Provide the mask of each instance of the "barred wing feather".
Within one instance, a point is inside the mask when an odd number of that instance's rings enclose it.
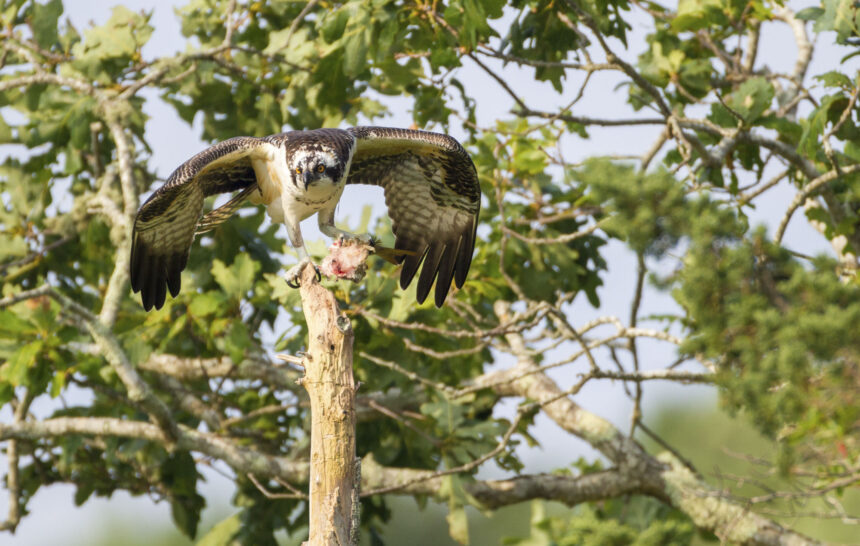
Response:
[[[418,278],[417,299],[423,303],[435,281],[435,304],[440,307],[446,298],[452,279],[459,289],[465,281],[472,260],[480,205],[480,188],[475,167],[469,155],[456,140],[446,135],[423,131],[373,127],[358,127],[347,130],[356,138],[355,149],[347,180],[348,184],[369,184],[383,187],[396,241],[395,249],[410,251],[409,255],[399,257],[403,264],[400,280],[401,289],[408,286],[424,262]]]
[[[181,271],[185,268],[195,233],[199,230],[205,231],[222,222],[240,207],[241,202],[257,185],[251,158],[270,158],[274,147],[265,140],[251,137],[236,137],[217,144],[197,154],[174,171],[163,186],[156,191],[141,207],[134,222],[130,268],[131,286],[134,292],[140,292],[143,305],[147,311],[154,307],[159,310],[164,304],[167,290],[175,297],[179,292]],[[237,190],[244,190],[223,206],[207,214],[201,221],[204,199],[210,195],[233,192]]]

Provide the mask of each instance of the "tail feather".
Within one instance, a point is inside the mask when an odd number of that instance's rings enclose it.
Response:
[[[405,256],[415,256],[416,252],[408,250],[386,247],[373,243],[373,249],[374,253],[385,260],[394,265],[400,264]]]

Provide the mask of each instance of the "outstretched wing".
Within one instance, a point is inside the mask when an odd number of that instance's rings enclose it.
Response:
[[[133,228],[130,274],[131,285],[134,292],[140,291],[143,305],[148,312],[153,306],[158,309],[164,305],[167,289],[175,297],[180,291],[180,275],[187,263],[189,251],[201,217],[205,196],[242,190],[237,198],[204,216],[202,228],[206,230],[224,221],[256,186],[256,178],[251,159],[271,159],[277,149],[266,140],[250,137],[236,137],[217,144],[194,156],[174,171],[163,186],[154,192],[139,210]]]
[[[417,300],[423,303],[436,279],[435,304],[441,308],[453,279],[459,289],[464,283],[470,266],[474,247],[480,202],[480,189],[475,167],[469,155],[456,140],[446,135],[422,131],[374,127],[358,127],[348,130],[357,139],[347,182],[382,186],[396,239],[395,248],[415,253],[400,257],[403,263],[400,280],[401,288],[407,288],[423,262],[417,288]]]

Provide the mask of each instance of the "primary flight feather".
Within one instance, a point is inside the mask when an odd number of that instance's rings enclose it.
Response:
[[[442,306],[452,282],[462,288],[471,263],[480,204],[480,189],[474,164],[466,151],[453,137],[425,131],[375,127],[287,132],[262,138],[238,137],[218,143],[191,158],[172,173],[168,179],[141,207],[134,223],[130,269],[132,290],[140,293],[144,309],[162,308],[168,291],[175,297],[180,291],[180,273],[185,267],[195,234],[206,232],[229,218],[247,197],[254,204],[264,204],[273,222],[286,224],[289,240],[301,259],[286,275],[289,283],[296,283],[304,266],[310,261],[299,226],[301,221],[317,212],[321,232],[333,238],[369,240],[368,235],[356,236],[334,227],[334,212],[346,184],[368,184],[382,186],[395,237],[395,248],[402,265],[400,284],[405,290],[421,267],[417,289],[417,301],[424,302],[435,280],[435,304]],[[202,216],[204,199],[211,195],[239,191],[237,195],[220,207]]]

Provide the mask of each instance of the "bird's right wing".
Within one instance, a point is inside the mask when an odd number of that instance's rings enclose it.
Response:
[[[423,302],[435,281],[435,304],[441,308],[453,279],[457,287],[462,287],[472,260],[480,205],[480,187],[476,169],[469,155],[456,140],[447,135],[423,131],[377,127],[358,127],[347,130],[355,137],[355,148],[347,184],[369,184],[382,186],[395,237],[395,249],[402,252],[397,258],[403,262],[400,279],[401,287],[405,289],[410,283],[423,262],[416,292],[418,301]]]
[[[180,291],[180,274],[187,264],[188,256],[199,223],[204,232],[222,222],[240,207],[241,201],[256,189],[257,181],[251,159],[271,161],[277,152],[277,147],[264,139],[249,137],[235,137],[217,144],[199,153],[184,163],[171,174],[166,183],[152,194],[139,210],[133,227],[130,273],[131,286],[134,292],[140,292],[143,305],[147,311],[154,307],[158,309],[164,305],[167,289],[175,297]],[[205,196],[231,192],[243,190],[236,198],[201,218]]]

